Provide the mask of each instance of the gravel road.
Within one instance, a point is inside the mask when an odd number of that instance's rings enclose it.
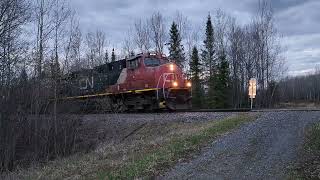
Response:
[[[202,153],[188,162],[180,163],[168,172],[157,179],[286,179],[288,167],[295,161],[302,146],[304,132],[307,126],[320,121],[320,111],[310,112],[289,111],[287,112],[267,112],[262,114],[262,116],[255,121],[247,124],[232,133],[227,134],[220,138],[204,149]]]

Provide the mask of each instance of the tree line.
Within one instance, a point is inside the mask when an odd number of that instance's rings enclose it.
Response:
[[[250,78],[257,78],[257,93],[255,107],[270,107],[274,94],[269,92],[274,91],[275,86],[271,86],[277,81],[280,80],[284,72],[284,59],[281,55],[280,37],[274,25],[274,18],[271,5],[266,1],[260,1],[256,15],[252,18],[251,23],[244,25],[238,25],[235,18],[229,16],[219,9],[212,19],[209,13],[205,27],[203,44],[196,44],[193,48],[190,63],[190,73],[194,83],[194,92],[193,99],[195,107],[226,108],[240,108],[249,107],[248,84]],[[204,93],[208,95],[203,96]]]
[[[297,103],[301,102],[314,103],[319,104],[320,102],[320,74],[319,70],[316,70],[315,72],[308,75],[292,77],[287,77],[276,83],[274,83],[274,86],[276,86],[275,91],[274,93],[276,97],[274,99],[275,103],[279,104],[280,103]]]
[[[237,108],[248,107],[248,100],[247,91],[249,78],[255,77],[258,83],[257,107],[268,107],[273,101],[275,88],[274,84],[279,78],[283,72],[283,58],[281,54],[280,37],[275,28],[272,8],[268,1],[260,1],[257,13],[247,25],[240,25],[235,18],[220,10],[208,15],[202,29],[192,25],[187,16],[179,12],[170,20],[159,12],[155,12],[149,17],[135,20],[126,33],[119,49],[113,46],[104,30],[99,29],[88,32],[83,31],[76,11],[71,8],[67,0],[37,0],[33,1],[25,0],[1,0],[0,5],[0,137],[0,170],[6,170],[14,168],[22,156],[32,157],[36,160],[45,160],[69,154],[77,150],[76,145],[77,122],[71,118],[67,121],[57,113],[57,103],[60,80],[63,74],[83,68],[91,68],[95,66],[117,60],[121,57],[128,57],[141,52],[155,51],[159,53],[168,52],[169,58],[175,61],[186,73],[192,81],[193,108]],[[54,105],[50,117],[42,117],[42,112],[46,110],[49,100],[52,96]]]

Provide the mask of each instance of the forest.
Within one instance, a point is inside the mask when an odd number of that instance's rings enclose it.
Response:
[[[113,44],[108,36],[107,29],[93,29],[87,32],[82,29],[77,10],[72,8],[67,0],[54,0],[50,1],[42,0],[1,0],[0,5],[0,137],[0,171],[11,170],[22,164],[26,165],[36,161],[45,161],[86,149],[78,144],[79,138],[76,129],[79,125],[76,119],[56,112],[56,101],[58,94],[60,78],[65,74],[83,68],[90,68],[127,57],[133,56],[138,53],[151,51],[165,54],[182,67],[188,77],[193,83],[193,107],[198,108],[249,108],[248,83],[250,78],[257,78],[257,94],[254,106],[258,108],[267,108],[283,102],[307,101],[314,102],[319,102],[319,73],[302,77],[286,77],[286,59],[283,55],[284,49],[281,44],[281,37],[276,28],[272,5],[265,1],[260,1],[255,14],[247,24],[240,24],[236,18],[219,9],[203,17],[204,23],[202,27],[197,27],[191,24],[187,14],[177,11],[175,17],[168,17],[160,12],[155,12],[149,17],[132,20],[132,24],[128,24],[120,45]],[[55,106],[49,116],[44,116],[43,112],[51,97],[55,98]]]

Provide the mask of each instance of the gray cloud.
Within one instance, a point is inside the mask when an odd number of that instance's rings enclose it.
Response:
[[[209,12],[213,12],[219,8],[225,11],[232,16],[236,17],[239,24],[245,24],[251,21],[252,16],[256,13],[258,5],[258,0],[244,0],[240,1],[230,0],[201,0],[197,1],[191,0],[141,0],[137,1],[129,0],[105,0],[70,0],[72,6],[77,12],[80,17],[80,24],[84,31],[93,31],[96,29],[100,29],[106,32],[111,45],[120,49],[123,36],[136,19],[148,17],[155,11],[161,11],[170,23],[177,10],[186,15],[193,26],[198,28],[203,26],[206,17]],[[289,74],[294,75],[309,71],[317,65],[320,65],[320,31],[320,0],[271,0],[275,14],[275,22],[280,34],[284,37],[282,42],[286,50],[284,54],[287,58],[287,64],[289,67]]]

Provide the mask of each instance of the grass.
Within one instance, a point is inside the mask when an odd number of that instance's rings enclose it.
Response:
[[[250,116],[244,115],[240,115],[240,116],[228,118],[220,121],[210,123],[200,131],[194,134],[185,137],[173,138],[172,140],[151,152],[133,158],[127,163],[121,167],[111,172],[101,171],[98,173],[96,178],[101,179],[133,179],[139,177],[151,177],[155,175],[162,170],[173,165],[181,159],[188,157],[195,152],[199,151],[199,149],[212,140],[218,136],[225,133],[238,127],[242,124],[246,122],[250,121],[255,118]]]
[[[307,137],[307,142],[305,147],[307,151],[312,151],[310,152],[316,151],[320,151],[320,123],[318,123],[314,125],[311,129]]]
[[[292,173],[288,179],[293,179],[297,180],[304,179],[320,179],[320,172],[319,168],[320,164],[320,123],[318,123],[314,125],[307,131],[304,145],[303,152],[302,152],[298,162]]]

